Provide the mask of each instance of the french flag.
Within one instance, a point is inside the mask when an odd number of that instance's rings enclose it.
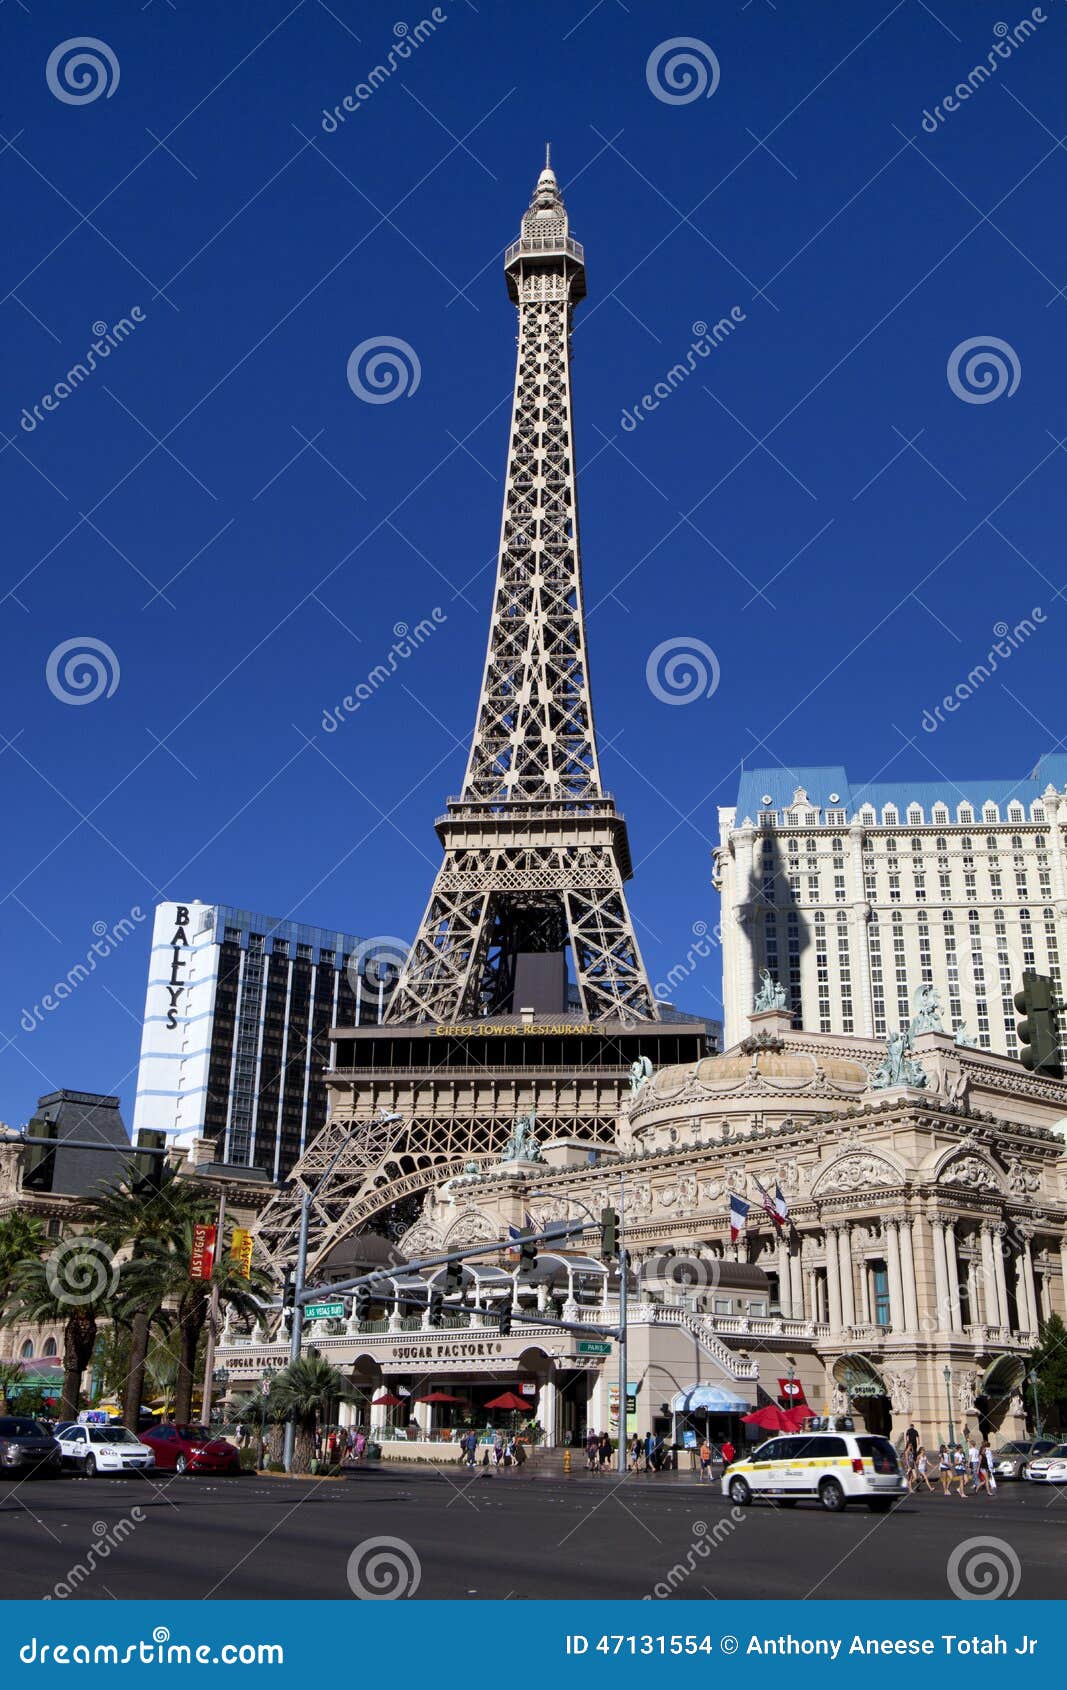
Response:
[[[731,1192],[729,1196],[729,1217],[731,1242],[736,1243],[740,1236],[746,1231],[748,1214],[750,1209],[750,1204],[736,1194]]]

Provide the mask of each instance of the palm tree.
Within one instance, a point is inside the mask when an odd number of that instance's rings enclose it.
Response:
[[[0,1361],[0,1396],[3,1402],[3,1411],[9,1414],[18,1411],[17,1397],[25,1386],[25,1376],[23,1370],[15,1361]]]
[[[0,1219],[0,1313],[6,1305],[11,1293],[14,1270],[22,1261],[40,1256],[47,1243],[42,1221],[18,1211],[13,1211]]]
[[[143,1400],[146,1364],[152,1323],[159,1320],[163,1298],[150,1275],[131,1270],[147,1243],[176,1244],[187,1224],[206,1219],[213,1202],[202,1187],[168,1167],[164,1170],[158,1190],[144,1193],[135,1168],[131,1165],[115,1184],[107,1185],[94,1202],[94,1222],[97,1233],[116,1249],[131,1249],[133,1260],[122,1269],[115,1307],[116,1322],[129,1328],[129,1358],[121,1387],[124,1424],[136,1431]]]
[[[83,1239],[76,1237],[56,1246],[45,1261],[35,1257],[21,1261],[13,1271],[11,1290],[4,1316],[6,1323],[61,1323],[63,1327],[63,1384],[59,1418],[73,1420],[77,1417],[82,1379],[94,1355],[99,1317],[108,1313],[116,1275],[112,1260],[103,1241],[88,1236]]]
[[[217,1289],[220,1304],[255,1319],[261,1312],[261,1297],[269,1291],[266,1275],[256,1267],[249,1278],[240,1273],[226,1250],[219,1252],[211,1280],[193,1281],[189,1276],[194,1220],[187,1218],[176,1233],[165,1239],[147,1238],[140,1253],[128,1263],[125,1272],[125,1296],[172,1310],[177,1336],[177,1369],[174,1408],[177,1423],[190,1421],[197,1348],[208,1317],[212,1291]]]
[[[306,1356],[292,1363],[277,1375],[273,1383],[269,1401],[274,1414],[281,1418],[292,1418],[296,1425],[293,1466],[296,1471],[309,1472],[315,1450],[315,1436],[318,1422],[326,1416],[334,1403],[351,1395],[350,1387],[339,1371],[320,1356]]]

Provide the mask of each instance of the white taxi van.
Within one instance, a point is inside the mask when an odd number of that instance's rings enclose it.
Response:
[[[851,1502],[861,1502],[874,1512],[886,1512],[906,1489],[895,1448],[887,1438],[863,1432],[833,1430],[778,1435],[735,1461],[722,1476],[722,1492],[736,1505],[744,1506],[761,1497],[783,1506],[793,1506],[802,1499],[815,1499],[828,1511],[841,1511]]]

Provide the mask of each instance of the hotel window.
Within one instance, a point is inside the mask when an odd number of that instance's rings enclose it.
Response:
[[[908,807],[907,816],[909,825],[923,825],[924,813],[921,806],[917,805],[913,805]]]
[[[1020,909],[1019,914],[1023,952],[1023,967],[1030,970],[1036,970],[1036,958],[1030,913],[1029,909]]]
[[[1038,803],[1034,803],[1031,808],[1031,820],[1042,823],[1046,820],[1044,806]]]
[[[914,893],[916,902],[926,902],[926,878],[924,873],[916,872],[914,876]]]
[[[803,813],[803,825],[807,827],[814,827],[818,825],[818,811],[808,810]]]
[[[846,883],[844,874],[835,874],[833,878],[834,892],[834,898],[836,902],[842,902],[846,901]]]
[[[883,807],[883,825],[890,826],[896,826],[899,822],[899,814],[895,805],[890,804]]]
[[[843,826],[847,825],[847,813],[843,810],[832,809],[826,811],[826,821],[828,826]]]
[[[889,902],[898,904],[901,900],[900,879],[899,873],[890,873],[888,877],[889,891]]]
[[[1009,804],[1007,814],[1007,818],[1009,822],[1022,823],[1025,819],[1025,812],[1021,803],[1015,802]]]
[[[758,817],[760,827],[774,827],[777,819],[777,812],[772,810],[760,810]]]
[[[957,816],[960,823],[971,823],[975,820],[973,807],[968,803],[963,803],[958,806]]]
[[[873,806],[868,805],[864,805],[860,812],[860,819],[862,823],[874,825],[876,819],[876,815]]]
[[[870,1269],[871,1277],[872,1309],[875,1325],[884,1328],[889,1328],[891,1321],[891,1309],[887,1269],[883,1262],[873,1262]]]
[[[1000,818],[999,809],[995,803],[988,803],[983,806],[982,818],[985,823],[994,823],[999,822]]]
[[[934,825],[945,825],[949,823],[950,818],[947,806],[939,804],[934,806],[932,817]]]

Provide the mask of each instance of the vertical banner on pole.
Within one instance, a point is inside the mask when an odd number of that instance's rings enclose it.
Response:
[[[189,1278],[195,1281],[209,1281],[213,1272],[218,1229],[215,1224],[197,1223],[194,1227],[189,1269]]]

